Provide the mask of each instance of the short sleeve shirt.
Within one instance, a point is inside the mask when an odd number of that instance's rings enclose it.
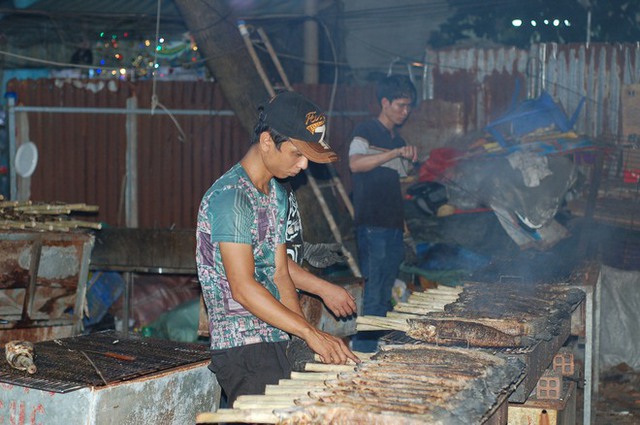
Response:
[[[196,242],[196,261],[199,279],[208,314],[211,349],[222,349],[262,342],[276,342],[290,339],[287,333],[266,323],[252,314],[233,299],[222,261],[219,246],[220,242],[231,242],[251,245],[255,263],[254,279],[268,290],[277,300],[281,298],[273,278],[275,271],[275,252],[278,245],[285,243],[287,195],[283,187],[272,178],[268,195],[257,190],[240,164],[236,164],[213,184],[204,195],[198,212]]]
[[[401,158],[396,158],[369,171],[352,173],[354,220],[356,226],[365,226],[404,229],[404,210],[400,178],[406,176]],[[385,128],[379,120],[374,119],[363,122],[356,127],[353,132],[349,150],[349,156],[360,154],[373,154],[407,145],[405,141]]]
[[[302,223],[297,199],[294,190],[288,182],[284,182],[283,185],[287,191],[288,195],[287,229],[286,234],[287,255],[295,262],[300,265],[302,265],[304,255],[303,232]]]

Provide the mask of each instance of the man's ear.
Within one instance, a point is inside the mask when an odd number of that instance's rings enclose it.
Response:
[[[271,136],[268,131],[267,133],[266,131],[261,133],[259,140],[260,149],[265,152],[266,152],[274,146],[275,144]]]
[[[388,98],[384,97],[383,97],[381,101],[381,106],[384,108],[389,107],[391,103]]]

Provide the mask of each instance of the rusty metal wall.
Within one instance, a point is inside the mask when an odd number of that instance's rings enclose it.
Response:
[[[479,49],[450,49],[427,53],[428,72],[426,80],[417,82],[430,98],[463,104],[464,132],[479,131],[489,122],[507,111],[519,86],[518,99],[537,96],[543,88],[561,102],[568,114],[573,113],[584,95],[586,101],[576,125],[577,130],[592,137],[621,140],[621,91],[624,84],[637,83],[640,66],[640,44],[610,45],[564,45],[546,44],[534,46],[528,51],[511,48]],[[174,117],[185,133],[185,141],[180,141],[180,132],[168,115],[138,115],[138,158],[139,228],[193,228],[200,198],[213,181],[241,157],[249,145],[249,137],[233,115],[181,115]],[[29,139],[36,143],[40,152],[39,164],[31,180],[31,199],[38,201],[84,202],[101,206],[97,220],[113,226],[124,226],[124,189],[126,133],[126,116],[113,114],[59,113],[24,112],[29,122]],[[152,82],[45,80],[10,81],[6,90],[18,93],[18,105],[93,108],[124,108],[128,97],[137,96],[140,108],[151,108]],[[348,139],[355,124],[378,113],[372,85],[337,87],[331,109],[332,89],[330,85],[299,85],[294,89],[307,95],[330,113],[329,141],[342,158],[335,167],[347,190],[351,187],[347,159]],[[170,110],[231,111],[219,88],[214,82],[192,81],[157,82],[158,100]]]
[[[249,144],[248,136],[234,116],[219,115],[203,116],[174,116],[186,136],[182,141],[178,128],[168,115],[140,115],[138,121],[138,167],[139,223],[142,228],[195,227],[195,219],[200,198],[215,179],[241,158]],[[218,85],[207,82],[176,82],[157,84],[157,95],[160,102],[170,110],[201,110],[230,111],[229,107]],[[136,82],[136,92],[140,108],[151,108],[152,84]]]
[[[621,95],[623,85],[637,83],[640,75],[640,43],[630,44],[551,44],[535,45],[528,51],[508,47],[488,49],[450,49],[426,52],[426,60],[430,74],[430,90],[434,98],[463,104],[466,114],[466,132],[479,129],[508,110],[519,83],[518,98],[535,97],[544,89],[563,105],[569,116],[575,111],[584,96],[586,100],[575,126],[578,132],[594,137],[616,142],[621,142]]]
[[[170,111],[203,110],[203,115],[174,115],[175,120],[184,133],[184,138],[171,117],[165,114],[137,115],[138,137],[138,160],[139,228],[193,228],[201,196],[219,176],[242,157],[250,144],[250,137],[232,113],[219,87],[213,82],[173,81],[157,83],[156,92],[159,102]],[[17,120],[28,120],[29,139],[35,142],[39,150],[39,163],[30,181],[32,201],[82,203],[100,206],[99,215],[86,217],[114,226],[124,226],[124,196],[126,164],[126,115],[105,113],[18,112]],[[17,93],[17,106],[83,108],[125,108],[127,99],[136,95],[139,108],[151,109],[152,82],[91,81],[40,79],[9,82],[7,91]],[[370,86],[338,89],[330,119],[331,143],[344,159],[347,154],[347,141],[353,126],[367,115],[373,99]],[[296,90],[307,95],[325,109],[330,109],[331,86],[296,86]],[[347,161],[340,161],[336,168],[341,175],[348,174]]]
[[[38,201],[86,202],[100,207],[98,219],[116,225],[120,195],[125,169],[125,115],[30,113],[16,113],[16,122],[28,121],[28,139],[37,145],[39,152],[38,166],[31,178],[31,200]],[[7,91],[17,93],[17,105],[61,107],[124,107],[128,92],[127,87],[114,82],[110,91],[106,86],[94,93],[98,86],[75,85],[70,81],[41,79],[9,82]]]

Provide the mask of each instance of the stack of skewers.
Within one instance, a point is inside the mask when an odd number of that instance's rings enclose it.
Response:
[[[362,316],[357,318],[357,331],[376,330],[394,330],[403,332],[412,339],[438,345],[470,346],[481,348],[507,348],[532,346],[541,340],[549,340],[561,332],[562,325],[572,312],[585,298],[584,291],[564,285],[537,284],[467,283],[463,286],[451,288],[444,286],[419,292],[413,292],[406,303],[400,303],[385,317]]]
[[[64,203],[34,203],[31,201],[6,201],[0,194],[0,229],[5,230],[24,230],[45,231],[68,232],[75,229],[84,228],[93,229],[97,230],[101,229],[101,223],[73,219],[69,216],[75,213],[98,213],[98,206],[81,203],[68,204]]]
[[[483,422],[492,411],[506,399],[507,389],[522,375],[524,366],[516,360],[505,360],[491,354],[470,349],[419,345],[387,345],[369,359],[362,353],[357,353],[363,361],[358,365],[329,365],[314,363],[307,364],[306,372],[293,372],[290,379],[283,379],[276,385],[268,385],[263,395],[239,396],[231,408],[199,414],[196,423],[257,423],[302,424],[338,423],[361,424],[441,424],[458,425]]]
[[[445,305],[455,302],[458,298],[463,289],[462,287],[450,287],[441,285],[436,288],[432,288],[424,291],[413,291],[406,302],[400,302],[395,305],[394,310],[387,313],[386,317],[370,316],[358,316],[356,320],[358,331],[379,330],[400,330],[405,331],[409,330],[407,320],[423,317],[428,313],[443,312]]]
[[[471,284],[463,287],[439,287],[412,293],[406,302],[397,304],[387,317],[362,316],[357,318],[358,330],[400,330],[415,341],[410,343],[389,343],[372,355],[355,353],[363,360],[361,364],[341,366],[307,363],[303,372],[293,372],[291,378],[267,387],[264,394],[238,397],[232,408],[199,414],[197,423],[226,422],[296,424],[325,423],[380,424],[455,424],[484,423],[508,397],[509,393],[524,375],[525,366],[523,361],[514,356],[503,356],[473,347],[520,347],[529,345],[529,336],[535,334],[541,324],[535,315],[504,312],[491,315],[472,314],[467,317],[455,308],[459,305],[479,313],[486,307],[484,298],[496,293]],[[559,299],[573,299],[568,288],[551,289],[544,287],[534,295],[521,293],[521,288],[500,288],[500,292],[515,304],[521,297],[534,311],[548,313],[540,307],[547,305],[555,307],[563,304]]]

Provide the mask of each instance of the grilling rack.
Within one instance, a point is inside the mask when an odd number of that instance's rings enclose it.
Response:
[[[4,361],[0,363],[0,382],[30,388],[59,393],[65,393],[88,387],[98,387],[129,380],[139,377],[210,359],[208,346],[204,344],[175,342],[129,334],[125,339],[122,333],[114,331],[105,331],[82,336],[38,342],[34,343],[35,361],[38,370],[34,376],[12,368]]]

